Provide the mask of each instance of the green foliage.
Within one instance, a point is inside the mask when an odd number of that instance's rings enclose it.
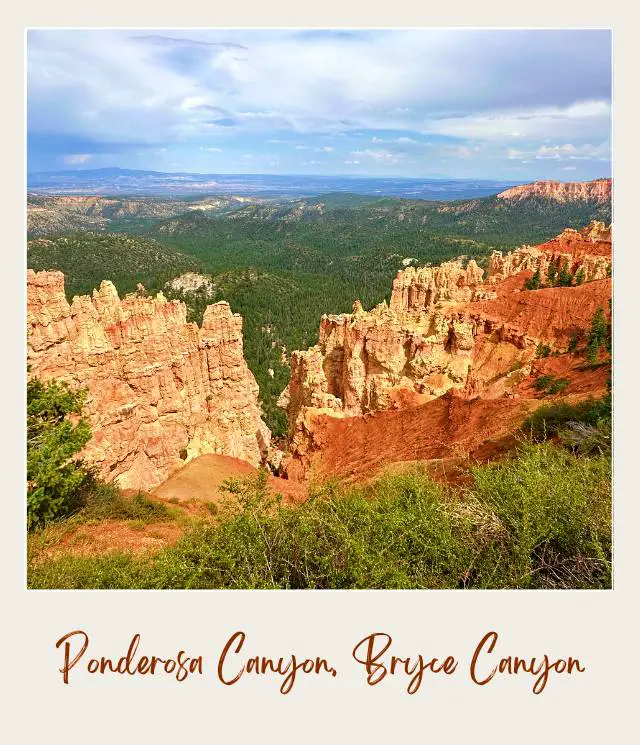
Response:
[[[585,279],[585,273],[583,268],[580,268],[577,272],[575,276],[575,282],[576,286],[578,286],[584,283]]]
[[[547,279],[549,286],[555,286],[557,279],[558,271],[556,263],[552,261],[549,265],[547,272]]]
[[[551,347],[544,343],[540,342],[536,348],[536,358],[544,358],[548,357],[551,353]]]
[[[579,329],[571,333],[568,344],[568,352],[573,353],[577,351],[581,343],[583,343],[585,336],[583,330]]]
[[[603,310],[600,306],[594,315],[588,335],[587,352],[587,358],[590,364],[595,364],[601,350],[605,348],[610,352],[610,327]]]
[[[27,382],[27,523],[30,530],[51,520],[64,516],[74,509],[77,504],[77,492],[87,477],[86,472],[74,457],[91,438],[90,425],[82,418],[75,422],[69,416],[81,414],[85,394],[80,391],[72,391],[66,384],[55,381],[44,383],[35,377]]]
[[[519,587],[609,587],[611,551],[611,465],[608,457],[578,458],[547,443],[541,446],[525,445],[517,462],[500,463],[474,470],[474,491],[480,501],[494,513],[506,531],[507,537],[502,547],[504,566],[500,574],[500,585]]]
[[[554,395],[563,391],[566,389],[569,383],[568,379],[560,378],[555,378],[550,375],[541,375],[534,381],[534,386],[537,390],[546,394]]]
[[[562,287],[568,287],[572,286],[573,280],[573,276],[569,271],[568,266],[565,262],[562,267],[557,277],[556,285]]]
[[[541,442],[562,432],[573,422],[601,430],[606,436],[608,432],[609,447],[604,450],[610,450],[611,416],[611,397],[610,393],[601,399],[595,400],[591,399],[575,404],[563,402],[540,407],[525,421],[522,428],[524,433],[535,442]]]
[[[471,488],[452,490],[436,485],[420,467],[399,475],[389,475],[364,488],[348,489],[332,484],[316,491],[306,503],[292,508],[268,491],[265,477],[229,483],[230,503],[219,512],[217,521],[197,524],[175,545],[145,559],[123,554],[110,554],[95,558],[68,555],[57,559],[32,562],[28,570],[30,587],[101,588],[395,588],[610,587],[611,534],[610,459],[605,456],[583,457],[547,444],[528,445],[502,463],[474,468]]]
[[[541,281],[540,272],[537,268],[532,277],[525,281],[525,289],[532,290],[538,290],[541,286]]]
[[[82,507],[79,517],[84,521],[123,520],[132,520],[150,523],[168,519],[170,515],[167,505],[159,501],[153,501],[140,491],[131,497],[124,498],[116,484],[107,484],[90,475],[81,488],[79,495]]]
[[[537,378],[534,383],[534,387],[539,391],[545,390],[553,380],[553,377],[549,375],[542,375]]]
[[[150,239],[125,234],[84,232],[44,239],[31,240],[28,244],[27,261],[29,267],[35,270],[59,270],[65,273],[65,290],[69,300],[75,295],[91,293],[105,279],[113,281],[120,295],[134,291],[138,283],[144,284],[148,291],[159,292],[166,281],[188,271],[198,271],[202,266],[197,259]]]

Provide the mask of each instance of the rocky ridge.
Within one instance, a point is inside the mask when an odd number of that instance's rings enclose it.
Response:
[[[496,198],[507,201],[515,202],[532,198],[543,198],[562,203],[572,201],[594,201],[598,203],[608,203],[611,199],[612,181],[609,177],[586,182],[562,182],[550,180],[531,183],[510,188],[498,194]]]
[[[102,477],[125,488],[150,489],[165,480],[173,471],[200,454],[217,453],[239,458],[255,466],[266,460],[271,434],[259,415],[258,386],[243,357],[242,320],[224,301],[207,306],[201,327],[186,321],[186,305],[179,301],[167,301],[161,293],[152,298],[138,292],[121,299],[112,283],[104,280],[92,296],[76,296],[70,304],[65,297],[63,273],[28,270],[27,326],[29,375],[45,380],[60,379],[87,390],[85,412],[91,422],[93,437],[82,454],[86,462],[95,466]]]
[[[385,301],[367,313],[357,301],[351,314],[322,316],[318,344],[308,350],[291,353],[291,380],[278,402],[288,413],[291,457],[285,468],[293,476],[307,473],[311,452],[318,447],[319,418],[327,416],[340,419],[420,406],[450,393],[468,400],[481,395],[484,400],[516,395],[514,390],[530,372],[539,343],[559,352],[566,352],[572,336],[587,329],[598,306],[607,308],[610,295],[611,233],[602,223],[593,223],[581,231],[565,230],[558,238],[536,247],[525,246],[504,256],[498,251],[491,256],[486,274],[475,262],[447,262],[437,267],[408,268],[399,272],[393,284],[389,306]],[[576,286],[523,291],[525,282],[537,269],[544,278],[552,262],[585,282]]]

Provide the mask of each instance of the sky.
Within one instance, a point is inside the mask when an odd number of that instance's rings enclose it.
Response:
[[[171,172],[301,174],[439,178],[482,178],[519,181],[546,179],[585,180],[611,175],[611,34],[605,30],[246,30],[121,29],[117,30],[31,30],[27,36],[27,151],[29,172],[114,167]]]

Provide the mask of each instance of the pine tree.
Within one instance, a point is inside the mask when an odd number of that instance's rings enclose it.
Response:
[[[608,324],[603,309],[599,307],[593,317],[588,337],[587,354],[588,361],[592,364],[595,364],[599,353],[602,348],[607,346],[608,338]]]
[[[536,290],[540,288],[541,284],[540,272],[537,268],[532,277],[525,282],[525,288],[529,290]]]
[[[82,391],[72,391],[66,384],[55,381],[44,383],[35,377],[27,382],[27,523],[30,530],[70,511],[73,496],[88,474],[74,457],[91,438],[90,426],[83,418],[75,423],[69,419],[68,414],[80,415],[85,395]]]
[[[557,285],[561,287],[568,287],[572,285],[573,278],[568,269],[568,265],[564,264],[561,269],[557,277]]]

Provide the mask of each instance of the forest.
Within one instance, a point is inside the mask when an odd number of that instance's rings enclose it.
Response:
[[[285,435],[285,415],[275,404],[289,379],[288,356],[294,349],[304,349],[316,343],[320,318],[325,313],[350,312],[356,298],[368,309],[389,296],[393,278],[404,266],[434,264],[462,256],[476,259],[482,267],[492,249],[511,250],[523,244],[536,244],[553,237],[567,227],[580,228],[594,218],[610,222],[610,206],[588,202],[562,203],[533,199],[515,204],[504,203],[494,197],[446,203],[403,199],[372,199],[354,195],[336,194],[303,200],[275,201],[249,205],[229,213],[210,215],[194,210],[173,218],[112,221],[105,230],[52,235],[28,241],[28,266],[36,270],[59,269],[65,273],[67,296],[90,293],[105,278],[113,281],[121,295],[134,291],[139,282],[152,294],[162,290],[167,297],[186,301],[189,320],[200,322],[206,304],[224,299],[244,318],[245,357],[260,386],[265,421],[277,438]],[[200,292],[186,293],[164,287],[168,281],[188,271],[205,274],[216,288],[213,296]]]

